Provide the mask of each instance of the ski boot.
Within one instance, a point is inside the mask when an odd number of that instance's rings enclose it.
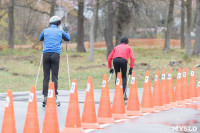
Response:
[[[47,97],[44,97],[42,106],[45,107],[47,102]]]
[[[59,108],[60,104],[60,103],[57,99],[57,94],[56,97],[56,104]]]

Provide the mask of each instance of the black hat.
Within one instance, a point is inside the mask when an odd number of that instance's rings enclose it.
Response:
[[[129,42],[128,37],[126,36],[124,36],[120,38],[120,43],[123,43],[128,44]]]

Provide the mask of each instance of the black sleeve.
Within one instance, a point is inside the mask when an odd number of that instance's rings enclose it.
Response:
[[[40,39],[40,41],[44,41],[44,37],[43,35]]]
[[[62,39],[65,41],[70,41],[65,37],[62,33]]]

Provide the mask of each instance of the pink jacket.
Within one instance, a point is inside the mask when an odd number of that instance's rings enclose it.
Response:
[[[110,54],[108,58],[108,68],[111,69],[112,67],[112,63],[111,61],[116,58],[119,57],[123,58],[127,60],[127,64],[128,63],[128,59],[130,55],[130,68],[133,68],[134,66],[135,59],[133,53],[132,49],[131,48],[131,47],[126,44],[123,43],[115,47],[111,53]]]

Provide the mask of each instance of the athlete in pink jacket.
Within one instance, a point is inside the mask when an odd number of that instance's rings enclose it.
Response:
[[[134,66],[135,59],[133,53],[133,52],[130,46],[128,46],[128,37],[124,36],[120,38],[120,45],[117,45],[112,51],[108,58],[108,68],[110,69],[110,73],[113,73],[114,71],[112,68],[112,59],[113,61],[114,69],[115,69],[116,79],[117,77],[117,73],[121,71],[122,76],[123,92],[124,96],[124,100],[128,100],[126,93],[127,79],[126,72],[127,74],[127,65],[129,57],[130,57],[130,64],[129,75],[132,75],[132,71]]]

